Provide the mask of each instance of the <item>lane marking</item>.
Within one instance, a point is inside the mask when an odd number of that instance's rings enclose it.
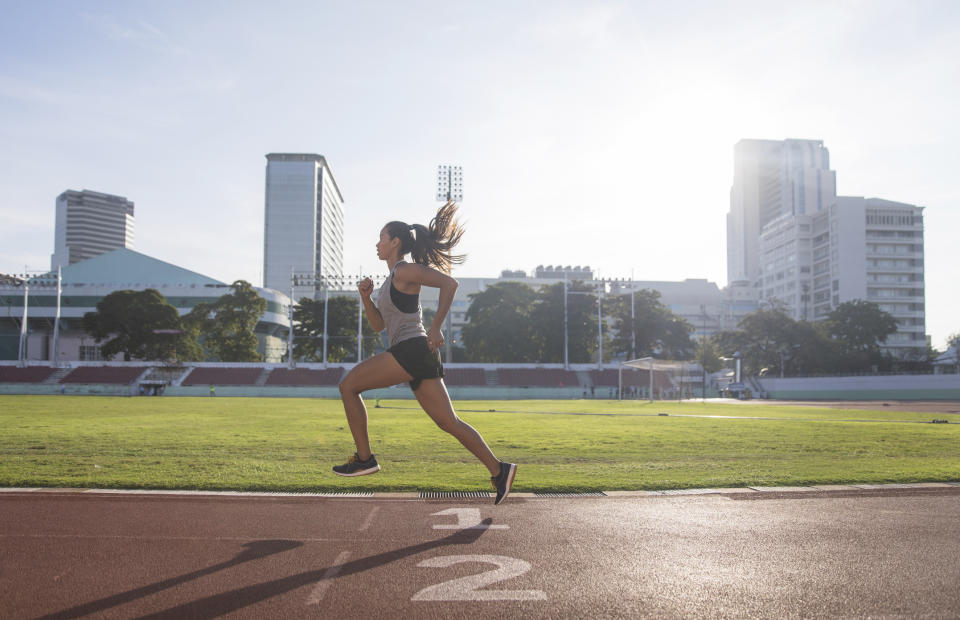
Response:
[[[483,590],[479,589],[505,580],[523,575],[531,569],[531,564],[523,560],[506,556],[490,555],[453,555],[435,557],[420,562],[417,567],[444,568],[460,563],[476,562],[494,564],[498,568],[465,577],[452,579],[421,589],[410,599],[413,601],[497,601],[546,600],[547,596],[542,590]]]
[[[442,530],[485,530],[489,529],[500,530],[510,529],[508,525],[482,523],[479,508],[451,508],[438,512],[434,513],[430,516],[435,516],[456,515],[457,519],[457,524],[449,524],[433,525],[433,529]]]
[[[330,586],[331,580],[338,575],[343,565],[351,555],[351,551],[343,551],[337,557],[332,565],[326,570],[308,598],[306,604],[309,605],[314,605],[321,602]]]
[[[363,531],[367,530],[370,526],[375,515],[380,510],[380,506],[374,506],[371,511],[368,515],[364,522],[359,529],[359,531]]]

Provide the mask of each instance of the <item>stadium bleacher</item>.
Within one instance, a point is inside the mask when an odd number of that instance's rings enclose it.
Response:
[[[60,379],[60,383],[69,384],[131,384],[149,367],[87,366],[82,366],[74,369]]]
[[[266,385],[271,386],[333,386],[338,385],[344,373],[344,369],[340,368],[315,369],[301,368],[292,369],[286,368],[277,368],[272,371],[266,381]]]
[[[482,368],[444,368],[444,384],[451,386],[482,386],[486,385],[486,381],[485,374]]]
[[[503,386],[520,387],[577,387],[579,383],[576,372],[563,369],[547,369],[529,368],[505,369],[499,368],[497,372],[499,384]]]
[[[49,367],[30,367],[0,366],[0,383],[41,383],[52,375],[56,369]]]
[[[227,368],[199,367],[193,369],[181,383],[182,386],[199,385],[254,385],[264,369],[259,367],[247,368]]]
[[[623,387],[633,387],[648,388],[650,384],[649,370],[624,368],[623,373]],[[590,370],[591,379],[596,387],[617,387],[619,383],[619,371],[615,369]],[[653,377],[655,390],[665,390],[674,388],[666,372],[654,370]]]

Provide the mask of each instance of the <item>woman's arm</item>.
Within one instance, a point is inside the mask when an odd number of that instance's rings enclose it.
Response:
[[[379,333],[385,328],[385,324],[381,314],[374,303],[372,302],[371,297],[374,287],[372,279],[366,278],[358,283],[358,288],[363,305],[369,322],[375,331]]]
[[[431,325],[427,327],[428,346],[432,352],[444,345],[444,339],[441,328],[450,308],[458,286],[458,282],[448,275],[423,265],[406,263],[400,266],[395,272],[394,281],[401,279],[403,286],[414,285],[429,286],[439,289],[438,307]],[[406,292],[398,286],[398,290]]]

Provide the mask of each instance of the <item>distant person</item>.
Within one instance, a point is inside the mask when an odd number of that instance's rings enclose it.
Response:
[[[209,393],[210,397],[214,397],[215,395],[215,385],[211,384],[210,387]]]
[[[406,381],[423,409],[441,429],[454,436],[487,467],[491,475],[491,483],[496,490],[495,504],[501,503],[510,492],[517,468],[515,464],[500,461],[492,452],[479,433],[456,415],[443,381],[444,373],[438,349],[445,344],[440,328],[451,306],[458,282],[448,275],[452,265],[462,263],[465,257],[451,254],[464,232],[455,219],[457,205],[448,201],[430,222],[429,227],[393,221],[382,227],[376,247],[378,258],[388,263],[389,275],[380,287],[376,303],[371,298],[374,288],[373,280],[366,278],[357,285],[370,324],[378,332],[386,329],[390,345],[387,350],[356,365],[339,384],[348,423],[357,449],[346,464],[333,467],[334,473],[343,476],[357,476],[375,473],[381,469],[371,450],[367,428],[367,411],[360,394],[366,390],[387,387]],[[440,289],[437,311],[428,330],[424,328],[419,297],[422,285]],[[401,260],[408,254],[412,256],[413,264]]]

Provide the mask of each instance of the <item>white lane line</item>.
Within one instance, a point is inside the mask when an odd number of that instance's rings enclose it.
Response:
[[[457,518],[457,524],[448,524],[432,525],[433,529],[442,530],[502,530],[509,529],[509,525],[497,524],[486,524],[481,521],[481,516],[480,509],[476,508],[452,508],[434,513],[430,516],[436,516],[455,515]]]
[[[331,580],[339,574],[342,566],[351,555],[351,551],[343,551],[337,557],[334,562],[325,572],[311,593],[307,600],[306,605],[312,605],[317,604],[322,601],[330,585]]]
[[[359,531],[363,531],[367,530],[370,526],[374,517],[381,507],[378,506],[374,506],[371,511],[368,515],[359,529]]]

